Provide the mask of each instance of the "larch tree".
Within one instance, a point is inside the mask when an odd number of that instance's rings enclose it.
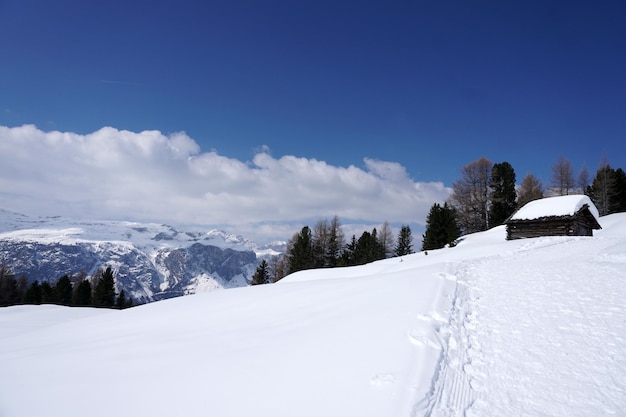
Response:
[[[484,157],[463,167],[461,171],[461,178],[453,183],[453,192],[450,198],[450,205],[455,208],[457,213],[459,226],[464,234],[487,230],[489,225],[488,220],[489,205],[490,201],[489,188],[491,173],[493,165],[491,161]]]
[[[393,233],[391,227],[386,220],[382,225],[380,229],[380,233],[378,235],[378,239],[383,251],[386,259],[387,258],[393,257],[394,251],[394,240]]]
[[[570,194],[570,191],[573,191],[576,183],[570,161],[561,155],[557,162],[552,167],[552,181],[551,185],[561,196]]]
[[[533,175],[534,174],[529,173],[523,179],[518,191],[517,208],[521,207],[531,201],[543,198],[544,196],[543,186],[540,180]]]
[[[588,188],[590,184],[590,176],[589,171],[586,165],[583,165],[579,172],[576,180],[576,184],[577,188],[581,190],[581,193],[586,194]]]

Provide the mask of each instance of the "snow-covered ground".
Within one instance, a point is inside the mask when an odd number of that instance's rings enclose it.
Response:
[[[592,237],[558,237],[505,241],[504,227],[466,237],[457,247],[421,253],[353,268],[304,271],[273,285],[233,289],[168,300],[120,311],[40,306],[20,306],[0,309],[0,416],[108,416],[113,414],[151,416],[355,416],[364,417],[431,416],[626,416],[626,213],[600,218],[602,228]]]

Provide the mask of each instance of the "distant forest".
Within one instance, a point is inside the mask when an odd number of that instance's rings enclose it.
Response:
[[[24,304],[54,304],[68,306],[115,308],[121,309],[131,307],[133,303],[132,299],[126,296],[124,289],[117,295],[115,288],[114,274],[111,268],[101,269],[89,280],[84,273],[73,277],[65,275],[58,279],[54,285],[46,281],[41,282],[35,281],[28,285],[28,280],[26,276],[15,277],[10,268],[5,265],[0,265],[0,306],[4,306]]]

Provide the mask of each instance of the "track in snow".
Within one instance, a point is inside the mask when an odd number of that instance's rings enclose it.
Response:
[[[412,417],[424,416],[429,417],[449,417],[464,416],[465,412],[477,398],[476,381],[469,372],[472,364],[468,354],[471,348],[468,330],[473,328],[473,314],[468,311],[468,289],[464,282],[460,281],[456,271],[450,271],[454,264],[448,264],[446,273],[442,274],[442,278],[456,280],[456,289],[452,298],[452,308],[448,322],[439,317],[440,325],[436,327],[437,335],[441,348],[441,353],[432,382],[429,396],[413,407]]]
[[[532,240],[512,251],[499,256],[470,260],[454,265],[447,274],[456,278],[457,284],[449,321],[438,328],[442,351],[433,379],[429,396],[414,407],[412,417],[473,417],[489,415],[612,416],[621,414],[626,407],[626,333],[623,329],[626,313],[623,307],[626,296],[626,248],[614,246],[610,239],[549,238]]]

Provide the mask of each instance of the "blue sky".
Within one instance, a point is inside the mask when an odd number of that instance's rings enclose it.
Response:
[[[593,175],[604,154],[613,167],[626,167],[626,3],[618,1],[478,1],[326,2],[264,1],[192,2],[134,1],[80,2],[76,1],[0,0],[0,126],[14,128],[31,123],[44,132],[56,131],[88,135],[106,126],[138,133],[155,129],[167,136],[183,131],[198,145],[200,154],[214,151],[221,156],[245,163],[264,151],[277,160],[286,156],[322,161],[335,168],[355,167],[370,172],[366,160],[393,162],[406,170],[405,176],[417,184],[435,182],[450,187],[464,165],[484,155],[494,162],[510,161],[520,180],[529,171],[549,183],[552,164],[562,155],[570,160],[576,172],[585,163]]]

